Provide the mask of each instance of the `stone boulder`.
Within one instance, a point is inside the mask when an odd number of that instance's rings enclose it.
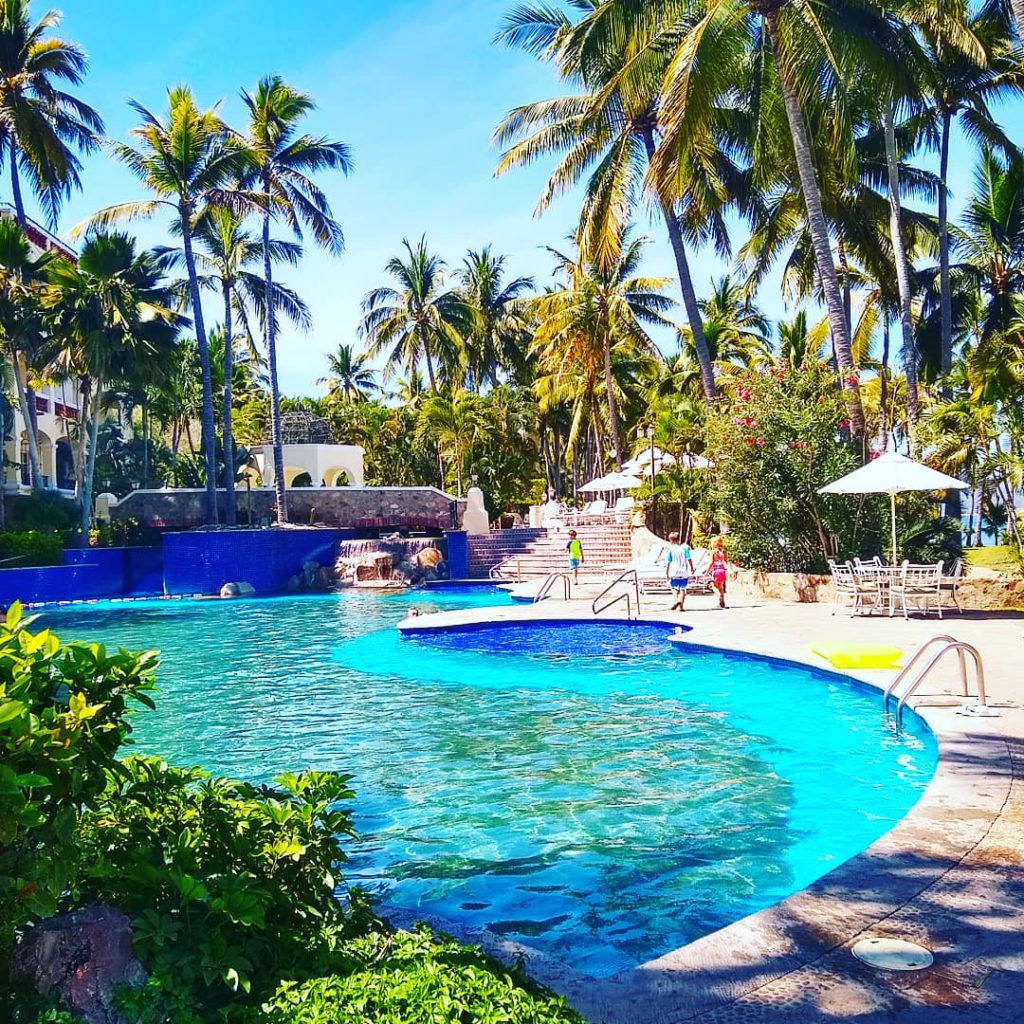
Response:
[[[439,549],[432,547],[424,548],[417,552],[414,558],[415,564],[422,569],[426,570],[435,568],[443,559],[443,554]]]
[[[220,598],[227,598],[253,596],[256,592],[254,587],[246,581],[233,582],[225,583],[220,590]]]
[[[113,1001],[116,988],[123,985],[138,987],[146,981],[145,971],[133,955],[130,922],[126,915],[110,907],[97,906],[55,916],[30,929],[15,947],[11,965],[14,974],[25,977],[40,995],[56,996],[66,1008],[82,1017],[89,1024],[133,1024],[114,1010]]]

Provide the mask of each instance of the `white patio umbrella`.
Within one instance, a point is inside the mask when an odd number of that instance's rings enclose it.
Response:
[[[882,493],[890,495],[891,508],[892,560],[895,565],[897,554],[896,517],[895,494],[910,491],[923,491],[957,489],[965,489],[968,485],[963,482],[895,452],[885,452],[873,461],[820,489],[818,493],[827,494]]]
[[[589,493],[596,493],[610,489],[607,483],[607,477],[600,476],[580,486],[578,491]]]
[[[630,473],[622,472],[612,472],[603,478],[605,485],[605,489],[614,491],[623,490],[630,490],[641,486],[643,482],[639,477]]]

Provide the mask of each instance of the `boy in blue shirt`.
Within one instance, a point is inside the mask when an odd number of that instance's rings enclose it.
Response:
[[[688,544],[684,542],[680,545],[680,537],[677,531],[669,534],[669,546],[666,564],[666,577],[673,592],[674,602],[670,610],[676,610],[683,611],[689,578],[693,573],[692,553]]]

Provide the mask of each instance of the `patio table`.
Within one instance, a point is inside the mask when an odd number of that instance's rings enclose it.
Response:
[[[856,575],[876,581],[883,597],[888,606],[888,616],[893,618],[895,611],[895,605],[892,584],[895,580],[899,579],[903,571],[903,564],[893,565],[874,563],[863,563],[855,568]]]

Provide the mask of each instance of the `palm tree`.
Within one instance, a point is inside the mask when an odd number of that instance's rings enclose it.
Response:
[[[675,303],[662,293],[668,282],[663,278],[638,277],[637,272],[647,240],[641,237],[630,238],[627,233],[618,247],[619,257],[611,266],[588,262],[578,250],[572,257],[551,249],[556,265],[557,286],[534,301],[533,312],[537,319],[534,347],[547,371],[558,376],[577,373],[584,367],[599,368],[604,385],[608,423],[616,465],[621,469],[623,458],[618,402],[613,369],[613,351],[621,345],[656,358],[659,354],[643,325],[670,325],[665,315]]]
[[[1019,156],[1018,148],[1007,136],[992,114],[989,104],[1003,100],[1024,90],[1024,69],[1009,44],[1009,26],[998,4],[987,4],[972,16],[966,0],[954,0],[955,19],[964,24],[979,47],[981,53],[967,52],[947,40],[943,24],[926,21],[919,25],[926,57],[924,102],[911,118],[911,124],[922,131],[926,143],[939,148],[940,160],[938,204],[938,225],[940,280],[940,374],[946,375],[953,365],[953,305],[950,275],[950,236],[948,212],[948,174],[952,126],[959,116],[969,140],[982,143],[1010,157]]]
[[[319,385],[326,385],[329,395],[342,397],[347,402],[365,401],[367,394],[379,390],[374,378],[374,370],[368,365],[369,357],[364,353],[356,353],[353,345],[340,342],[335,352],[328,354],[328,374],[316,380]]]
[[[47,11],[35,25],[30,20],[30,0],[0,0],[0,161],[8,160],[13,198],[20,224],[27,224],[20,177],[25,174],[51,225],[55,224],[63,201],[73,188],[80,188],[80,162],[75,152],[91,152],[96,146],[96,134],[103,132],[103,122],[96,110],[64,90],[63,85],[78,86],[87,68],[87,56],[77,44],[49,34],[60,25],[61,15],[57,10]]]
[[[17,399],[27,438],[31,486],[35,491],[43,487],[38,440],[30,410],[28,394],[25,381],[24,368],[42,343],[45,333],[42,317],[41,302],[48,269],[54,257],[52,249],[35,258],[21,225],[4,216],[0,221],[0,337],[10,359]]]
[[[489,245],[478,251],[469,250],[458,273],[469,320],[464,346],[471,387],[489,383],[496,385],[502,370],[508,373],[522,373],[525,368],[525,339],[527,332],[523,295],[534,287],[533,278],[523,276],[505,281],[506,256],[492,254]]]
[[[828,326],[827,319],[809,327],[807,309],[800,309],[790,321],[780,320],[777,326],[779,347],[779,357],[782,362],[794,368],[799,368],[822,359],[827,336]]]
[[[234,525],[236,518],[234,447],[232,432],[233,383],[233,366],[236,344],[234,317],[238,313],[247,339],[251,337],[249,326],[250,310],[254,310],[262,324],[266,324],[267,293],[264,275],[246,268],[263,263],[264,244],[244,228],[244,217],[224,207],[210,207],[195,228],[195,239],[200,244],[195,256],[200,288],[217,290],[223,303],[223,333],[232,343],[223,345],[222,443],[224,458],[225,518],[228,525]],[[271,285],[272,305],[302,329],[311,327],[311,317],[307,306],[296,293],[275,280]],[[293,242],[272,239],[270,243],[271,260],[296,265],[302,253],[301,246]],[[178,267],[184,262],[184,251],[176,247],[159,247],[154,251],[163,267]],[[187,294],[188,280],[183,283]]]
[[[110,142],[111,151],[158,198],[115,205],[100,211],[73,232],[78,233],[89,224],[102,228],[126,220],[150,216],[167,207],[174,212],[174,228],[182,240],[194,326],[199,354],[202,383],[202,445],[206,476],[206,523],[215,524],[218,520],[214,406],[208,341],[193,243],[195,227],[210,207],[226,206],[238,213],[259,208],[259,198],[233,187],[248,158],[214,110],[200,111],[188,87],[176,87],[168,91],[168,112],[164,119],[133,100],[130,104],[143,120],[130,134],[138,141],[137,149],[126,143]]]
[[[463,353],[463,337],[469,326],[469,314],[465,303],[457,290],[446,288],[445,263],[438,255],[429,252],[425,236],[413,247],[407,239],[402,240],[406,255],[391,257],[384,269],[395,281],[398,287],[383,286],[370,291],[362,301],[363,316],[358,333],[369,340],[368,355],[372,358],[385,355],[384,379],[388,380],[399,367],[409,375],[421,361],[425,362],[431,395],[438,392],[437,361],[448,380],[457,380]]]
[[[984,150],[976,172],[974,192],[963,215],[963,227],[954,230],[954,245],[962,260],[951,268],[952,275],[982,292],[984,298],[976,356],[982,357],[986,348],[1010,334],[1017,314],[1015,300],[1024,290],[1024,161],[1005,161],[990,150]]]
[[[281,217],[299,240],[304,226],[311,232],[315,241],[334,255],[340,255],[344,247],[344,235],[333,217],[327,198],[311,176],[326,169],[336,169],[347,175],[352,168],[352,157],[348,146],[341,142],[299,133],[300,121],[315,108],[310,97],[286,84],[280,76],[269,76],[260,80],[252,94],[243,91],[242,98],[249,112],[247,144],[251,159],[251,182],[264,196],[263,233],[265,292],[270,296],[273,284],[270,227],[272,218]],[[269,304],[265,323],[265,337],[271,389],[271,429],[274,454],[278,522],[287,522],[286,494],[280,422],[280,395],[277,360],[277,322],[274,306]]]
[[[461,498],[463,491],[463,476],[476,436],[482,425],[479,396],[463,390],[456,390],[452,395],[438,394],[430,396],[424,404],[419,420],[421,437],[435,441],[438,447],[439,459],[445,459],[455,469],[457,496]],[[442,469],[441,486],[446,486]]]
[[[829,152],[829,162],[848,168],[854,165],[852,112],[846,104],[851,67],[881,67],[889,59],[880,42],[892,37],[872,0],[851,0],[842,4],[808,4],[795,0],[707,0],[693,26],[684,26],[667,74],[659,117],[665,135],[653,168],[655,180],[670,181],[677,172],[677,162],[703,135],[723,90],[722,78],[754,100],[758,117],[783,109],[790,150],[783,159],[792,161],[802,197],[815,268],[827,312],[853,434],[863,441],[865,425],[844,298],[836,269],[808,121],[808,110],[831,107],[831,118],[820,123],[820,146]],[[777,164],[780,152],[770,116],[761,122],[764,129],[754,139],[754,179],[764,172],[763,156],[769,156],[768,165]],[[640,8],[674,7],[672,0],[659,0]]]
[[[564,12],[548,5],[519,5],[508,17],[498,37],[555,64],[561,76],[582,88],[582,93],[520,106],[509,113],[495,131],[495,142],[510,146],[498,164],[497,174],[552,154],[564,155],[537,203],[537,213],[544,211],[554,198],[587,178],[578,238],[586,256],[597,263],[617,260],[617,246],[639,200],[646,167],[654,160],[658,145],[659,89],[672,53],[667,41],[680,30],[675,17],[681,5],[664,3],[668,17],[651,14],[654,24],[642,32],[635,17],[624,30],[615,22],[618,7],[632,14],[637,4],[615,0],[602,4],[574,4],[586,13],[575,25]],[[724,223],[716,216],[722,190],[708,164],[724,160],[721,152],[703,165],[691,164],[689,176],[678,175],[671,190],[663,180],[656,185],[656,198],[669,235],[706,400],[713,405],[717,398],[714,370],[705,338],[684,239],[686,228],[673,200],[678,195],[699,209],[694,223],[711,226],[725,249]]]
[[[97,433],[105,384],[131,378],[139,365],[164,362],[173,346],[179,319],[170,307],[172,292],[163,282],[155,260],[150,253],[137,253],[134,239],[122,233],[94,235],[84,246],[76,264],[61,258],[51,264],[48,274],[50,282],[47,299],[57,360],[88,383],[83,386],[83,406],[88,406],[88,417],[82,424],[83,435],[88,432],[87,457],[83,460],[82,515],[82,537],[86,541],[92,517],[92,495],[97,449]]]

